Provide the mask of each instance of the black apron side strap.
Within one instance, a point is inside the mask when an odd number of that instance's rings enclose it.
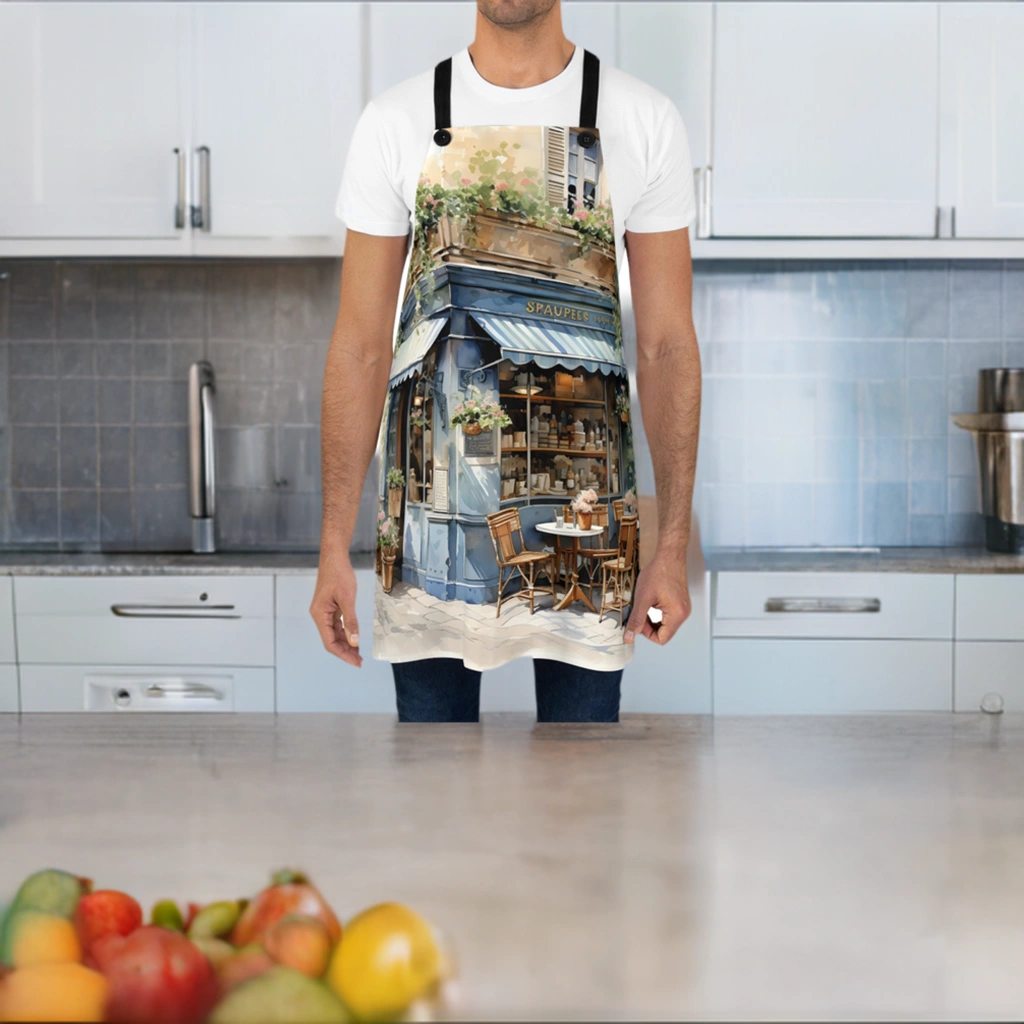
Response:
[[[436,64],[434,78],[434,100],[435,126],[434,141],[440,146],[447,146],[451,141],[451,95],[452,59],[450,57]]]
[[[582,84],[579,126],[584,129],[596,129],[599,85],[599,58],[589,51],[585,50],[583,60],[583,80]],[[592,131],[585,131],[580,133],[579,142],[583,148],[588,148],[594,144],[596,137]]]

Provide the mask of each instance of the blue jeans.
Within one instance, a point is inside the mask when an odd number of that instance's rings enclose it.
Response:
[[[431,658],[393,664],[399,722],[479,722],[481,672],[466,668],[461,659]],[[580,668],[561,662],[544,659],[533,659],[538,722],[618,722],[622,670],[600,671]]]

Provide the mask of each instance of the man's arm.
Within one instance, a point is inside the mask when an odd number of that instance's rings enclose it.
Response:
[[[688,229],[648,233],[626,232],[626,241],[637,336],[638,371],[637,376],[644,426],[653,462],[658,507],[658,534],[654,558],[641,570],[624,639],[629,644],[638,632],[660,644],[667,643],[690,614],[691,606],[685,569],[698,441],[701,394],[701,364],[692,315],[692,269]],[[650,607],[661,609],[662,623],[654,627],[646,618]]]
[[[356,581],[349,554],[363,483],[376,446],[392,357],[392,332],[408,237],[370,235],[348,230],[343,261],[339,309],[325,366],[321,428],[323,514],[318,579],[310,611],[326,649],[351,665],[360,667],[359,636],[355,607]]]

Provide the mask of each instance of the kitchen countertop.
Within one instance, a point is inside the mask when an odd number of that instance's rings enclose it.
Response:
[[[705,551],[706,570],[717,572],[866,572],[995,574],[1024,573],[1024,557],[990,552],[981,547],[888,547],[859,549],[718,548]]]
[[[75,715],[0,715],[0,896],[10,895],[25,875],[46,865],[61,866],[151,902],[160,897],[205,901],[253,893],[276,866],[305,867],[344,918],[373,902],[395,898],[421,910],[453,940],[461,966],[461,1017],[478,1019],[709,1019],[1018,1018],[1024,1001],[1024,858],[1020,794],[1024,788],[1024,716],[914,715],[731,719],[627,715],[621,725],[536,726],[527,715],[485,716],[483,725],[399,726],[388,716]]]
[[[223,552],[206,555],[183,553],[129,553],[119,554],[97,553],[59,553],[0,551],[0,575],[72,576],[221,575],[256,575],[308,573],[317,571],[318,552],[263,552],[245,553]],[[354,568],[372,568],[373,554],[352,554]]]

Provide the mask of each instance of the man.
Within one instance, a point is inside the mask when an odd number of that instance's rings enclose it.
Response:
[[[700,363],[691,313],[691,262],[687,227],[695,211],[686,131],[673,105],[658,92],[576,48],[562,32],[560,0],[478,0],[475,40],[467,50],[370,102],[356,130],[337,201],[347,230],[339,310],[325,369],[322,422],[323,521],[319,575],[311,610],[326,649],[354,667],[361,664],[355,576],[348,556],[362,484],[381,433],[383,469],[395,490],[381,490],[381,538],[388,555],[404,538],[400,579],[386,592],[378,582],[375,653],[393,662],[400,721],[477,721],[481,671],[524,655],[533,656],[540,721],[618,721],[621,675],[637,636],[665,645],[691,613],[685,566],[700,408]],[[618,309],[615,255],[627,253],[637,335],[637,376],[657,490],[657,546],[634,582],[635,482]],[[615,513],[618,546],[588,558],[586,537],[600,542],[604,526],[586,527],[587,487]],[[582,516],[554,531],[561,498],[534,500],[538,493],[571,496]],[[412,246],[393,353],[395,314],[411,239]],[[632,608],[624,632],[606,606]]]

